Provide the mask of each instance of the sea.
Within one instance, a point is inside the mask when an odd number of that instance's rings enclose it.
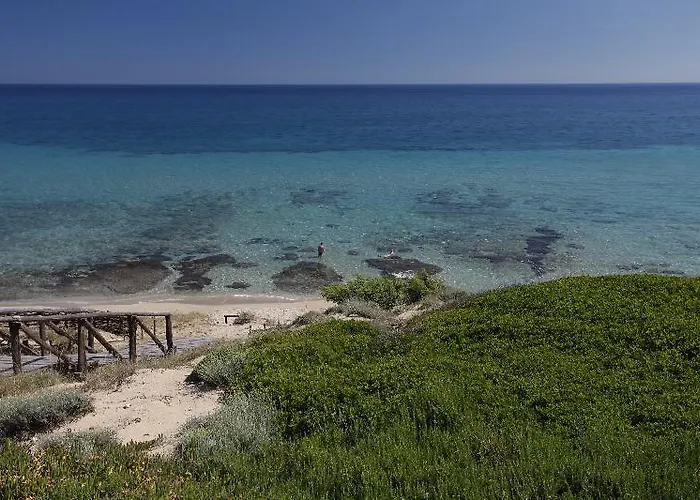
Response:
[[[367,263],[394,250],[401,259],[435,265],[448,285],[470,292],[577,275],[648,273],[700,276],[700,84],[636,85],[173,86],[0,85],[0,299],[47,298],[64,294],[154,292],[162,293],[303,296],[311,291],[280,286],[275,277],[293,265],[319,261],[347,280],[357,275],[376,276],[382,272]],[[169,275],[135,286],[143,262],[164,265]],[[125,288],[114,283],[132,270],[137,274]],[[315,250],[321,241],[327,250],[320,260]]]

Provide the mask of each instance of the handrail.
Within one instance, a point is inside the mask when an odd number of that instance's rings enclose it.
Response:
[[[148,317],[171,316],[170,312],[155,313],[151,312],[130,312],[126,313],[110,312],[85,312],[81,313],[56,315],[40,315],[22,316],[18,315],[6,316],[0,316],[0,323],[23,322],[34,322],[48,320],[67,320],[93,318],[110,317],[122,317],[127,318],[130,316],[144,316]]]
[[[102,311],[41,315],[12,315],[13,310],[6,313],[0,311],[0,324],[5,323],[9,326],[9,336],[13,365],[13,370],[15,374],[22,372],[21,351],[20,335],[24,333],[29,339],[39,345],[43,353],[47,350],[65,362],[67,358],[59,354],[45,339],[45,326],[77,343],[78,351],[77,371],[84,372],[87,368],[86,351],[92,351],[93,337],[97,339],[113,356],[122,358],[121,354],[102,336],[90,320],[107,318],[117,320],[127,319],[129,343],[129,359],[132,363],[136,360],[137,340],[137,333],[139,326],[155,343],[165,356],[174,352],[174,348],[171,313],[167,312],[156,313],[150,312],[106,312]],[[165,322],[165,331],[166,341],[165,346],[139,317],[163,317]],[[76,336],[53,323],[61,320],[65,325],[75,320]],[[39,327],[39,332],[29,329],[30,325]]]

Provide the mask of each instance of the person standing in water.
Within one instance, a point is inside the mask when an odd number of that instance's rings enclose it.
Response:
[[[325,252],[325,246],[323,242],[321,242],[318,246],[318,258],[320,259],[323,255]]]

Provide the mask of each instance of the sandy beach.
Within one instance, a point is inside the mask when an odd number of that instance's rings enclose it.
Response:
[[[69,310],[83,309],[110,312],[131,312],[172,313],[174,317],[174,337],[190,337],[194,334],[215,339],[239,338],[250,330],[263,329],[285,324],[308,311],[322,311],[330,307],[330,303],[320,298],[298,299],[281,296],[253,295],[188,295],[141,294],[119,297],[76,297],[57,299],[10,301],[0,302],[0,311],[11,311],[46,309]],[[234,315],[249,311],[253,317],[252,321],[243,326],[225,322],[224,315]]]
[[[0,310],[38,309],[43,308],[68,309],[89,309],[117,312],[168,312],[173,314],[174,337],[208,337],[214,340],[246,339],[250,332],[288,324],[300,315],[310,311],[323,311],[331,305],[322,299],[301,300],[282,297],[215,295],[185,296],[163,295],[140,295],[124,297],[91,297],[36,301],[0,302]],[[112,429],[123,443],[149,441],[162,435],[162,441],[154,452],[166,453],[173,449],[175,434],[188,419],[210,413],[218,407],[221,393],[217,391],[204,391],[185,382],[199,358],[187,364],[171,369],[140,369],[117,388],[89,392],[93,400],[94,411],[55,430],[53,434],[103,428]],[[252,313],[252,322],[241,325],[225,322],[223,314],[239,314],[243,312]]]

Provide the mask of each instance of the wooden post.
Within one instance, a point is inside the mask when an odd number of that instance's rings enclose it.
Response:
[[[40,356],[40,353],[35,350],[28,345],[28,340],[20,341],[20,349],[22,354],[26,354],[34,356]],[[5,340],[9,346],[11,343],[11,335],[9,331],[0,328],[0,339]],[[20,323],[20,330],[22,331],[29,330],[24,325]]]
[[[172,329],[172,325],[171,314],[167,314],[165,317],[166,342],[167,346],[167,353],[171,355],[174,351],[174,346]]]
[[[18,374],[22,372],[21,356],[20,339],[20,323],[16,322],[11,322],[9,326],[10,326],[10,336],[11,350],[13,366],[13,370],[14,374]]]
[[[69,339],[70,342],[78,343],[78,338],[74,337],[66,330],[62,328],[53,322],[51,321],[46,321],[47,326],[57,333]],[[88,348],[88,352],[94,353],[94,349]],[[71,345],[69,342],[69,346]]]
[[[136,340],[137,342],[137,325],[135,316],[130,315],[128,318],[129,342],[129,358],[131,362],[135,362],[137,357]]]
[[[46,329],[45,325],[43,321],[39,321],[39,338],[41,339],[42,343],[40,343],[41,351],[40,351],[42,356],[46,356],[48,354],[44,345],[46,342]]]
[[[92,330],[88,328],[87,337],[87,345],[90,350],[94,352],[94,336]],[[81,319],[80,321],[79,319],[79,324],[78,328],[80,329],[81,325],[83,325],[83,327],[86,320],[85,319]]]
[[[85,330],[82,326],[82,322],[83,321],[79,320],[77,325],[78,347],[78,372],[85,373],[87,367],[86,356],[86,335]]]

